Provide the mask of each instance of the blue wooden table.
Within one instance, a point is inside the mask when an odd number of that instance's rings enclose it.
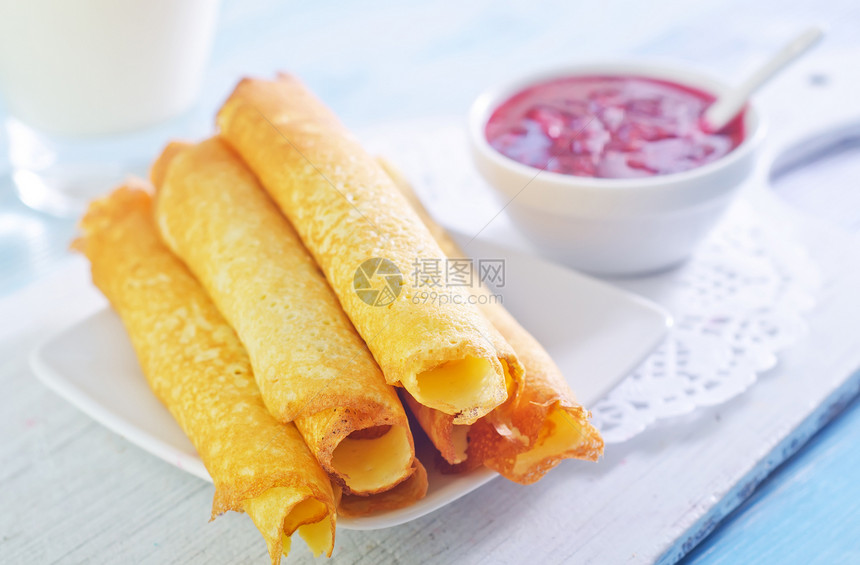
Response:
[[[793,563],[850,564],[860,563],[860,457],[860,400],[855,400],[842,415],[821,431],[796,455],[781,466],[734,512],[681,563],[688,565],[755,563]]]
[[[516,3],[503,6],[488,2],[468,3],[452,0],[414,3],[378,2],[372,9],[357,1],[337,5],[259,0],[252,2],[226,1],[203,97],[195,109],[179,119],[140,135],[128,159],[148,161],[166,137],[203,135],[210,128],[214,111],[242,74],[269,74],[280,68],[300,74],[352,128],[419,116],[464,114],[473,97],[485,87],[521,70],[568,61],[630,55],[668,58],[693,63],[734,80],[810,20],[824,22],[831,28],[823,49],[860,48],[860,11],[855,0],[811,0],[806,2],[715,0],[694,3],[681,0],[664,0],[647,4],[633,1]],[[777,470],[761,487],[686,559],[685,563],[860,563],[860,402],[855,401],[837,420],[820,433],[802,451]],[[0,294],[6,294],[62,264],[74,221],[55,218],[29,211],[17,201],[7,180],[0,188]],[[857,153],[846,153],[838,163],[856,191],[860,174]],[[785,194],[809,202],[811,190],[795,184]],[[847,227],[860,228],[860,211],[856,222]]]

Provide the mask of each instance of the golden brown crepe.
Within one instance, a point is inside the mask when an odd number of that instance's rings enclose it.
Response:
[[[388,491],[367,496],[362,496],[351,494],[344,494],[341,498],[337,507],[339,515],[349,517],[362,517],[385,512],[410,506],[425,496],[428,488],[428,479],[426,470],[416,457],[414,472],[409,478]]]
[[[471,423],[503,402],[509,394],[501,359],[506,359],[511,379],[517,381],[523,371],[514,353],[473,304],[468,303],[468,294],[459,287],[445,287],[446,302],[421,299],[419,281],[414,280],[415,265],[444,261],[444,253],[380,166],[359,146],[331,112],[297,80],[285,74],[272,81],[243,79],[218,114],[217,122],[223,137],[240,154],[290,221],[326,276],[346,312],[376,358],[388,382],[405,387],[419,402],[451,415],[457,423]]]
[[[294,421],[318,461],[347,492],[364,495],[386,491],[412,475],[414,455],[413,441],[406,415],[394,389],[388,385],[366,345],[351,324],[321,273],[290,225],[236,154],[217,137],[196,145],[170,144],[153,168],[152,175],[157,187],[155,216],[163,239],[194,273],[239,336],[248,351],[261,394],[271,413],[281,422]]]
[[[527,484],[535,482],[564,458],[575,458],[596,461],[603,452],[603,441],[598,432],[588,421],[589,415],[577,402],[561,372],[544,348],[507,311],[500,303],[490,300],[479,300],[481,311],[513,348],[526,371],[524,383],[507,402],[470,427],[458,426],[450,416],[423,406],[409,398],[405,399],[416,418],[446,461],[463,469],[484,465],[517,482]],[[388,162],[380,161],[444,250],[450,257],[465,257],[464,253],[443,228],[433,221],[404,178]],[[471,289],[476,294],[486,295],[488,291],[483,286],[477,285]]]
[[[439,411],[422,405],[407,392],[403,391],[399,394],[420,425],[447,463],[454,465],[464,463],[468,456],[468,436],[469,432],[475,424],[469,424],[463,425],[455,424],[453,418],[449,415]]]
[[[152,217],[150,196],[145,191],[124,187],[102,200],[92,203],[81,224],[85,235],[74,244],[91,260],[93,281],[101,289],[121,317],[151,388],[169,410],[194,444],[215,485],[212,518],[228,510],[248,513],[265,538],[273,564],[289,551],[290,536],[297,530],[315,553],[332,554],[335,529],[335,499],[329,479],[317,462],[294,425],[280,424],[269,414],[260,396],[246,352],[236,336],[195,279],[158,239]]]

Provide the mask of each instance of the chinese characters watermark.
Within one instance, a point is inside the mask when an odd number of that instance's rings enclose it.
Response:
[[[420,258],[412,263],[413,270],[411,274],[413,286],[417,288],[472,287],[482,283],[491,285],[496,288],[501,288],[505,286],[505,259],[441,258]]]
[[[505,259],[440,258],[420,258],[413,262],[411,276],[414,292],[411,298],[413,303],[456,304],[475,304],[502,303],[502,296],[488,291],[477,291],[482,284],[488,284],[497,288],[505,286]],[[466,292],[457,292],[465,288]]]
[[[412,264],[410,279],[412,291],[408,296],[412,303],[457,304],[476,304],[503,303],[502,295],[491,293],[491,288],[501,288],[505,286],[505,259],[442,258],[417,258]],[[362,262],[355,271],[353,279],[353,289],[357,296],[369,306],[388,306],[398,298],[406,282],[403,275],[393,261],[385,258],[375,257]]]

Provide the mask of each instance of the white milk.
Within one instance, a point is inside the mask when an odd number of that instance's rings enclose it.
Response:
[[[198,93],[214,32],[218,5],[217,0],[0,0],[0,92],[10,113],[29,125],[46,132],[64,135],[90,135],[116,133],[146,126],[179,114],[192,104]]]

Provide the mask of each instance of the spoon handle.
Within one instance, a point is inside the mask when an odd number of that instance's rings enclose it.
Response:
[[[813,26],[805,31],[785,46],[762,66],[751,75],[737,88],[719,97],[704,113],[704,121],[710,131],[719,131],[738,114],[752,93],[795,59],[801,55],[818,42],[824,33],[821,27]]]

